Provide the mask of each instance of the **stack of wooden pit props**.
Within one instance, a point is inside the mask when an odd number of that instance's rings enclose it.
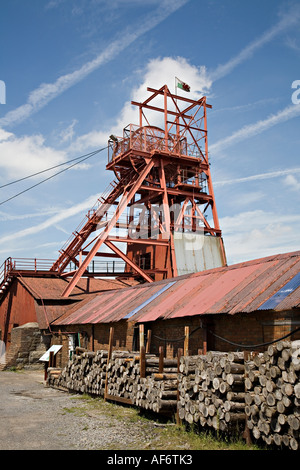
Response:
[[[145,365],[145,377],[140,377],[139,380],[134,383],[133,389],[132,400],[135,405],[144,409],[150,410],[157,413],[166,414],[172,414],[176,412],[177,406],[177,387],[178,365],[177,359],[161,359],[157,357],[147,355]]]
[[[251,361],[246,364],[246,370],[245,387],[247,392],[245,412],[247,416],[247,425],[255,439],[261,439],[267,444],[297,450],[299,446],[300,428],[300,340],[291,342],[282,341],[268,347],[267,351],[259,354]]]
[[[107,394],[111,397],[119,398],[129,400],[131,400],[132,394],[133,386],[139,375],[139,357],[136,352],[131,354],[127,352],[116,351],[113,352],[110,360],[107,365]]]
[[[256,440],[261,440],[266,444],[294,450],[298,450],[300,439],[300,341],[282,341],[269,346],[264,353],[223,352],[209,351],[206,355],[182,356],[178,359],[165,359],[161,347],[159,357],[139,352],[113,351],[110,356],[107,350],[93,352],[77,348],[76,353],[64,369],[48,367],[48,384],[52,386],[75,392],[103,396],[104,398],[130,404],[162,414],[172,415],[176,412],[179,419],[188,423],[197,423],[204,428],[211,427],[218,431],[232,433],[243,428]]]
[[[77,348],[76,352],[63,369],[58,369],[48,368],[48,385],[53,386],[71,391],[82,393],[95,393],[92,381],[93,373],[93,368],[97,367],[99,372],[98,364],[104,362],[106,366],[107,359],[104,358],[107,357],[107,351],[100,351],[96,352],[87,351],[82,348]],[[96,374],[97,383],[99,381],[98,373]],[[99,395],[101,393],[100,389]]]
[[[226,353],[214,351],[209,351],[207,355],[189,356],[184,356],[180,359],[178,388],[179,392],[178,410],[179,418],[190,423],[199,423],[201,427],[212,427],[216,430],[221,431],[228,431],[245,423],[245,400],[244,377],[244,353]]]

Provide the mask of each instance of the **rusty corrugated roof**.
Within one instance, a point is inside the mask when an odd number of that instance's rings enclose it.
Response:
[[[287,292],[278,305],[274,306],[275,310],[291,309],[299,305],[300,297],[300,291],[296,277],[300,271],[300,251],[284,254],[249,261],[230,266],[218,268],[153,283],[130,287],[117,291],[113,291],[100,294],[90,301],[73,308],[71,313],[66,313],[52,324],[57,325],[92,323],[105,323],[118,321],[122,319],[138,322],[143,322],[197,315],[222,313],[233,314],[240,312],[249,313],[257,310],[283,288],[288,282],[293,281],[295,286],[293,290]]]
[[[66,300],[62,297],[62,293],[68,283],[68,280],[63,278],[39,277],[35,276],[31,277],[18,277],[19,281],[30,291],[34,298],[46,300],[46,299],[57,300]],[[98,293],[109,290],[122,288],[137,284],[137,281],[119,281],[115,279],[105,279],[81,278],[78,282],[69,298],[69,299],[76,298],[84,298],[87,294]]]
[[[119,321],[132,311],[135,307],[143,302],[156,291],[159,290],[159,283],[154,283],[152,284],[139,285],[137,290],[133,288],[125,288],[120,291],[110,291],[97,295],[90,301],[87,299],[84,303],[80,302],[80,304],[72,307],[72,310],[69,311],[52,324],[59,325],[97,323],[107,323]]]
[[[71,294],[68,298],[63,298],[61,295],[68,281],[62,278],[32,277],[26,277],[22,276],[17,278],[20,283],[31,293],[35,300],[35,307],[37,319],[40,329],[47,329],[50,323],[59,318],[67,312],[71,312],[73,307],[79,303],[83,305],[90,301],[98,294],[102,292],[108,293],[111,289],[114,292],[132,285],[136,285],[137,281],[105,279],[81,278]]]

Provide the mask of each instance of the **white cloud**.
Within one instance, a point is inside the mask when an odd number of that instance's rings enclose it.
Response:
[[[212,83],[207,74],[206,68],[203,66],[198,67],[191,64],[183,57],[166,57],[153,59],[147,64],[142,83],[132,92],[132,101],[143,101],[148,98],[151,94],[146,90],[149,85],[153,88],[160,88],[166,84],[171,92],[181,94],[179,89],[175,90],[175,77],[189,84],[191,88],[191,93],[181,92],[185,97],[197,100],[209,92]],[[123,109],[119,120],[122,122],[133,122],[127,120],[132,118],[132,111],[135,112],[134,116],[136,121],[137,108],[131,109],[127,104]],[[154,112],[153,117],[159,113]],[[164,99],[161,98],[161,105]]]
[[[71,123],[71,124],[61,131],[60,132],[58,136],[60,140],[60,143],[66,143],[72,140],[74,136],[75,132],[74,129],[75,125],[79,122],[75,119],[73,119]]]
[[[222,230],[228,262],[230,264],[249,260],[285,252],[290,252],[299,250],[300,215],[296,214],[292,214],[284,215],[269,211],[261,210],[256,210],[239,213],[233,216],[227,216],[220,219],[220,225]]]
[[[259,134],[269,129],[278,124],[286,121],[293,118],[300,116],[300,105],[291,104],[283,109],[263,120],[259,120],[252,124],[247,125],[236,131],[231,135],[220,140],[210,146],[210,152],[214,154],[214,156],[222,153],[224,149],[230,146],[249,138]]]
[[[266,98],[259,100],[255,101],[241,105],[224,107],[222,108],[212,109],[214,110],[210,112],[210,115],[215,114],[231,111],[229,112],[244,112],[250,110],[256,109],[259,107],[265,106],[269,104],[274,104],[278,102],[280,98]]]
[[[141,102],[145,101],[151,94],[146,90],[148,86],[158,89],[166,84],[172,93],[175,93],[175,76],[191,85],[191,93],[182,92],[187,97],[196,100],[208,93],[211,86],[211,81],[207,75],[206,68],[203,66],[198,67],[191,64],[183,57],[166,57],[153,59],[146,66],[140,85],[133,89],[131,94],[132,101]],[[139,110],[136,106],[131,105],[131,101],[127,101],[124,105],[116,119],[109,129],[105,131],[92,131],[84,135],[78,137],[72,144],[72,148],[76,148],[79,151],[84,151],[91,148],[107,145],[108,137],[112,133],[122,138],[123,128],[130,124],[139,124]],[[161,127],[162,123],[162,113],[149,111],[145,113],[151,125]],[[154,106],[163,106],[162,97],[157,97]],[[180,95],[180,90],[176,92]]]
[[[141,36],[152,29],[163,21],[171,14],[187,3],[188,0],[164,0],[154,12],[147,16],[137,25],[132,26],[124,32],[119,38],[113,41],[94,59],[85,63],[77,70],[61,76],[54,83],[43,83],[29,94],[27,103],[7,113],[4,117],[0,119],[0,126],[4,127],[21,122],[34,113],[38,111],[58,96],[71,87],[82,80],[100,67],[113,59],[128,46]]]
[[[45,217],[45,216],[57,214],[60,210],[61,209],[53,208],[42,208],[44,209],[36,212],[24,213],[20,212],[17,214],[0,211],[0,221],[17,221],[34,218]]]
[[[289,38],[286,38],[285,44],[291,49],[297,53],[299,53],[300,51],[300,47],[295,38],[287,37]]]
[[[48,218],[43,222],[19,231],[10,234],[0,238],[0,243],[3,244],[15,240],[23,238],[30,235],[34,235],[50,227],[54,227],[60,222],[83,212],[92,208],[100,194],[89,197],[82,202],[73,206],[61,210],[53,216]]]
[[[290,174],[300,173],[300,168],[289,168],[291,169],[280,170],[271,172],[267,172],[259,174],[238,178],[232,178],[228,180],[218,180],[214,182],[214,186],[221,186],[249,182],[275,178],[285,176],[283,175],[288,175],[286,180],[286,184],[295,185],[295,177],[292,177],[292,180],[287,178],[292,175]]]
[[[300,192],[300,183],[293,174],[288,174],[284,180],[284,184],[294,191],[299,192]],[[294,173],[296,172],[292,172],[290,173]]]
[[[7,140],[11,137],[13,136],[13,134],[1,128],[0,129],[0,143]]]
[[[55,149],[49,146],[45,145],[45,138],[41,135],[36,135],[17,137],[13,134],[7,132],[0,129],[0,168],[2,176],[12,179],[16,179],[22,177],[41,171],[49,167],[57,165],[64,162],[66,159],[66,153],[63,151]],[[3,138],[1,139],[1,133]]]
[[[48,9],[56,8],[58,6],[63,2],[66,0],[50,0],[49,3],[46,4],[45,8]]]

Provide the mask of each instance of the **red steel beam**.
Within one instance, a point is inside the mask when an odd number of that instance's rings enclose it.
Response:
[[[189,98],[184,97],[179,95],[173,94],[170,92],[168,92],[168,96],[170,97],[174,97],[176,99],[190,103],[196,105],[196,104],[201,105],[204,97],[203,97],[199,100],[196,101]],[[158,94],[164,94],[164,87],[163,87],[159,90],[154,89],[150,87],[147,87],[147,91],[155,93],[155,96],[150,97],[150,99],[152,99]],[[212,106],[208,104],[206,104],[207,107],[212,108]],[[145,101],[149,102],[149,99]]]
[[[145,239],[141,238],[135,239],[130,238],[114,237],[110,236],[106,239],[110,241],[117,242],[139,244],[157,245],[160,246],[168,246],[169,242],[165,240],[149,239]]]
[[[139,176],[136,181],[128,192],[125,191],[118,205],[114,214],[85,259],[80,266],[76,272],[74,276],[62,294],[62,297],[68,297],[71,292],[85,271],[92,259],[98,251],[100,247],[104,242],[107,238],[111,230],[114,226],[117,221],[126,208],[129,202],[138,190],[142,183],[153,167],[156,162],[152,159],[147,163],[145,167],[141,172]]]
[[[149,276],[141,269],[120,250],[114,245],[109,241],[107,239],[104,243],[121,258],[128,264],[139,274],[147,281],[149,282],[153,282],[153,279]]]

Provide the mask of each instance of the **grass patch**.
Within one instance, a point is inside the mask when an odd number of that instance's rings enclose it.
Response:
[[[80,407],[75,407],[65,410],[70,413],[79,411],[88,415],[111,418],[109,427],[117,426],[128,427],[129,430],[133,428],[137,429],[143,437],[142,439],[136,439],[130,450],[261,450],[255,445],[248,446],[242,438],[240,433],[235,437],[217,434],[212,431],[206,432],[201,431],[196,425],[187,426],[183,425],[177,425],[174,417],[169,418],[128,405],[119,404],[115,402],[106,401],[102,398],[94,398],[88,395],[75,396],[75,400],[80,400]],[[120,450],[123,448],[117,449],[113,446],[111,450]]]
[[[6,371],[11,372],[20,373],[24,372],[24,369],[16,366],[12,366],[7,369],[6,370]]]

